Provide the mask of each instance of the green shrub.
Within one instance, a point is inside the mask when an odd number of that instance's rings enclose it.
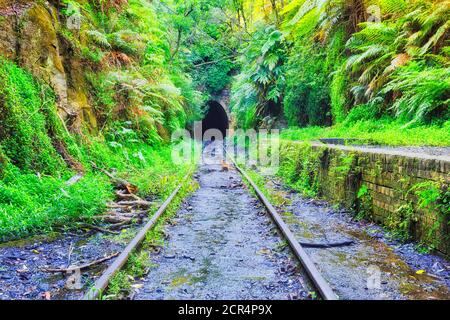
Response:
[[[55,225],[62,227],[64,222],[72,221],[81,217],[91,217],[102,212],[105,208],[106,201],[112,198],[112,188],[107,179],[100,175],[89,174],[77,183],[69,187],[64,184],[64,180],[47,176],[40,177],[34,174],[21,173],[18,169],[10,166],[5,174],[4,179],[0,180],[0,239],[4,240],[32,234],[37,232],[48,231]]]
[[[249,127],[261,123],[266,116],[278,117],[281,112],[281,107],[285,84],[285,74],[284,65],[286,57],[286,42],[283,33],[278,30],[276,26],[261,23],[256,27],[256,31],[252,34],[252,38],[243,50],[243,54],[241,58],[242,70],[235,83],[232,87],[231,103],[234,114],[235,112],[239,127]]]
[[[342,62],[341,52],[343,48],[345,35],[344,30],[338,29],[327,43],[323,44],[310,40],[302,41],[302,39],[313,38],[311,34],[299,37],[291,50],[286,67],[286,95],[284,101],[284,114],[290,126],[325,125],[331,125],[332,119],[336,122],[340,122],[345,118],[347,99],[345,93],[347,82],[347,75],[341,66]]]
[[[450,146],[450,120],[442,124],[409,126],[405,129],[405,122],[401,121],[396,121],[389,117],[383,117],[377,120],[370,118],[370,110],[366,111],[365,106],[354,108],[348,116],[356,121],[350,121],[327,128],[320,127],[294,128],[283,130],[280,135],[281,139],[296,140],[303,140],[308,141],[323,138],[354,138],[361,139],[361,143],[372,143],[384,145],[403,146],[401,145],[420,146],[424,145],[435,146]]]
[[[317,196],[319,186],[318,183],[318,174],[320,162],[320,158],[319,155],[321,151],[314,151],[309,143],[305,143],[298,145],[287,143],[283,143],[282,147],[280,150],[280,168],[277,174],[291,187],[305,195],[311,197]]]
[[[1,124],[0,131],[0,143],[4,153],[12,163],[25,170],[34,170],[44,173],[54,173],[60,171],[64,166],[62,160],[53,147],[51,138],[48,134],[50,124],[45,112],[56,113],[54,98],[50,91],[36,82],[32,76],[11,62],[0,57],[0,120]]]

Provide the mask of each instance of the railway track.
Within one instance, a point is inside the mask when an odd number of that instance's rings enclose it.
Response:
[[[307,275],[322,299],[327,300],[337,300],[338,298],[329,285],[322,276],[302,246],[297,240],[275,208],[265,196],[254,182],[236,162],[226,154],[225,159],[229,159],[231,163],[243,178],[248,181],[273,221],[288,243],[293,253],[305,270]],[[155,226],[170,204],[179,192],[183,184],[191,175],[191,172],[180,183],[165,201],[157,211],[113,262],[103,273],[100,277],[84,296],[83,300],[93,300],[98,299],[107,288],[110,281],[114,276],[127,262],[132,253],[137,250],[148,232]]]
[[[275,223],[278,227],[287,241],[293,252],[304,268],[310,279],[324,300],[337,300],[338,298],[330,286],[322,276],[308,255],[289,228],[275,208],[250,177],[245,172],[242,168],[237,165],[233,159],[229,158],[237,170],[250,184],[265,207]]]

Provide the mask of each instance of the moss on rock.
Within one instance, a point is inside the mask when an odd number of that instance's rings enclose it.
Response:
[[[2,125],[0,128],[0,143],[3,148],[3,152],[11,161],[15,165],[26,170],[34,170],[46,173],[56,173],[63,165],[61,159],[56,152],[48,135],[46,117],[44,113],[42,112],[43,108],[54,108],[54,101],[50,95],[35,81],[31,75],[7,60],[0,58],[0,122]]]

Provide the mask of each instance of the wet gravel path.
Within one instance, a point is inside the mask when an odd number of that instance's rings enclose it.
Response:
[[[43,272],[45,268],[59,269],[74,265],[80,265],[122,251],[127,241],[122,241],[117,237],[106,236],[100,233],[93,234],[67,235],[63,237],[59,236],[55,239],[48,237],[37,237],[21,241],[4,244],[0,246],[0,300],[8,300],[13,299],[18,300],[61,299],[80,299],[86,289],[101,273],[111,261],[99,265],[94,268],[82,271],[80,280],[73,284],[69,280],[73,274]]]
[[[201,165],[196,176],[201,188],[185,201],[172,225],[167,226],[168,241],[160,252],[151,255],[152,267],[148,276],[136,282],[134,299],[308,299],[311,287],[297,262],[258,200],[252,196],[243,183],[238,173],[232,168],[224,170],[219,157],[218,163]],[[304,198],[284,187],[274,180],[268,180],[267,189],[288,201],[278,210],[300,242],[319,243],[329,243],[351,240],[355,243],[350,246],[324,249],[306,248],[319,270],[341,299],[450,299],[450,262],[431,254],[418,253],[414,243],[400,243],[394,240],[378,226],[365,222],[355,222],[349,213],[337,210],[324,202]],[[42,267],[64,268],[70,265],[79,265],[122,250],[135,233],[138,225],[117,236],[98,233],[67,234],[63,237],[38,237],[12,243],[0,244],[0,299],[80,299],[86,289],[101,273],[108,264],[103,264],[82,274],[80,289],[67,288],[68,275],[42,272]],[[376,286],[379,271],[379,287],[368,288],[368,280],[374,280]]]
[[[285,188],[280,184],[269,180],[267,188],[281,197],[287,200],[287,204],[279,208],[284,220],[300,242],[309,243],[338,243],[344,241],[353,241],[354,245],[323,249],[311,248],[305,249],[322,274],[341,299],[386,299],[390,300],[405,299],[450,299],[450,263],[441,257],[430,254],[419,253],[414,243],[401,243],[392,238],[377,225],[363,221],[359,222],[354,221],[350,213],[337,210],[325,202],[305,198]]]
[[[166,232],[170,237],[160,253],[151,255],[151,261],[154,266],[141,284],[142,288],[135,293],[135,299],[296,299],[307,298],[308,294],[299,272],[299,267],[295,259],[288,250],[280,251],[283,242],[273,223],[266,214],[264,209],[245,187],[238,173],[232,168],[224,171],[221,165],[201,165],[197,175],[200,187],[187,201],[186,205],[179,211],[174,225],[167,227]]]

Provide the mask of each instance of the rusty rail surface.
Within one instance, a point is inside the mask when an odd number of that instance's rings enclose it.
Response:
[[[127,246],[113,262],[104,272],[101,276],[84,296],[82,300],[96,300],[107,287],[111,279],[126,263],[132,253],[142,242],[145,239],[146,235],[153,227],[178,193],[182,187],[184,183],[192,173],[191,172],[185,176],[182,181],[170,195],[151,218],[138,233]]]
[[[258,187],[242,168],[240,168],[232,158],[228,156],[232,163],[235,167],[251,185],[258,197],[264,205],[288,242],[292,250],[306,271],[308,275],[323,299],[326,300],[338,300],[338,298],[330,286],[322,276],[304,249],[297,240],[275,208],[265,196]]]

